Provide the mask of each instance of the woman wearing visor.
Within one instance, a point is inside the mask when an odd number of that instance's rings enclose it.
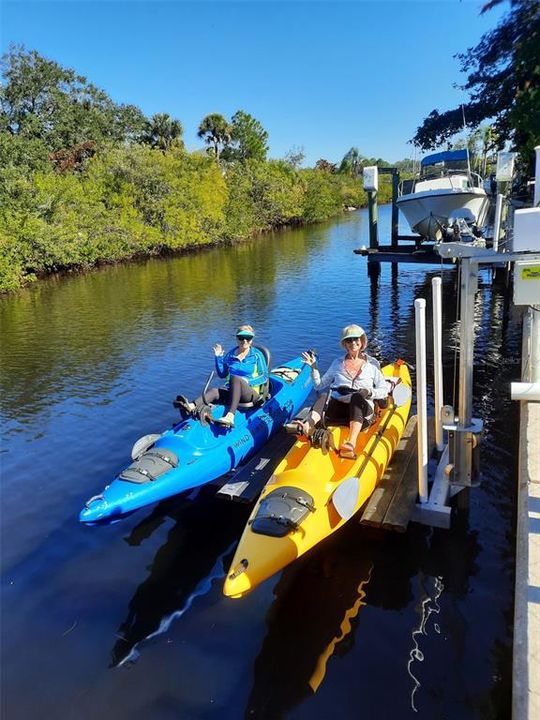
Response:
[[[217,343],[213,346],[216,373],[221,378],[227,378],[227,386],[223,388],[211,388],[205,394],[205,401],[211,404],[218,403],[229,407],[221,418],[217,418],[214,422],[229,427],[234,427],[234,415],[240,403],[247,403],[256,402],[259,398],[259,390],[268,380],[268,367],[263,353],[252,345],[255,334],[253,327],[247,324],[239,326],[236,332],[237,346],[225,353],[221,344]],[[202,397],[196,399],[193,403],[189,403],[184,397],[178,396],[176,405],[191,413],[202,401]]]
[[[325,415],[330,424],[349,424],[349,436],[340,449],[341,457],[353,459],[357,456],[355,449],[357,440],[364,423],[370,423],[374,415],[374,400],[385,400],[388,394],[388,387],[377,361],[366,353],[367,339],[365,332],[360,326],[354,324],[343,327],[340,343],[346,351],[345,355],[334,360],[322,378],[315,365],[315,357],[309,353],[303,353],[304,362],[312,367],[312,377],[315,388],[320,391],[329,387],[331,391]],[[326,400],[326,394],[321,394],[314,404],[306,421],[293,421],[288,427],[309,436],[317,423],[321,420]]]

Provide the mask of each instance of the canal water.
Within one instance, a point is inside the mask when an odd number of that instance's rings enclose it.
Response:
[[[98,492],[127,463],[132,444],[139,436],[168,428],[176,416],[171,401],[178,392],[197,395],[213,361],[212,343],[232,346],[237,324],[251,322],[277,364],[314,345],[323,370],[339,352],[339,328],[354,321],[367,329],[372,353],[384,360],[401,356],[414,363],[414,298],[426,296],[430,310],[431,280],[442,268],[432,265],[383,266],[377,284],[368,279],[366,261],[352,251],[368,241],[367,213],[359,210],[329,224],[272,234],[245,244],[42,282],[1,302],[2,516],[2,717],[8,720],[104,720],[204,720],[340,718],[507,719],[510,713],[517,433],[517,407],[509,400],[509,382],[519,376],[520,332],[518,317],[505,307],[504,290],[483,273],[476,308],[476,334],[474,414],[484,419],[481,487],[460,494],[451,531],[413,526],[402,536],[369,532],[353,521],[312,552],[238,601],[222,596],[223,578],[250,508],[216,499],[211,488],[140,511],[121,522],[107,527],[82,527],[76,518],[86,498]],[[445,402],[451,402],[457,336],[455,270],[443,270]],[[380,236],[389,237],[389,208],[380,208]]]

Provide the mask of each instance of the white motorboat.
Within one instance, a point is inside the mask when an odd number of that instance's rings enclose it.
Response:
[[[470,171],[468,150],[438,152],[422,159],[420,175],[412,180],[406,180],[401,183],[397,203],[407,220],[412,230],[424,238],[439,242],[451,238],[451,228],[464,221],[473,231],[478,232],[485,223],[490,204],[490,200],[481,177],[476,173]]]

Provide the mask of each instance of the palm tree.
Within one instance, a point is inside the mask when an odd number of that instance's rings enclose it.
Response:
[[[361,162],[362,158],[357,147],[351,147],[349,151],[345,155],[342,160],[340,165],[339,172],[349,174],[354,177],[358,177],[361,171]]]
[[[215,158],[219,163],[220,148],[229,142],[231,138],[231,129],[229,124],[221,114],[213,113],[204,117],[199,126],[198,131],[198,136],[203,139],[208,146],[212,145]]]
[[[168,113],[156,113],[147,124],[143,138],[143,142],[150,144],[152,147],[165,151],[169,149],[174,142],[180,140],[183,134],[183,127],[180,121],[173,119]]]

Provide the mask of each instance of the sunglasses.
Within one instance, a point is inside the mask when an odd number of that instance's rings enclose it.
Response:
[[[360,342],[360,338],[358,337],[349,337],[351,338],[346,338],[345,341],[347,343]]]
[[[237,335],[236,334],[236,338],[240,341],[242,341],[244,340],[248,342],[249,342],[253,340],[253,336]]]

